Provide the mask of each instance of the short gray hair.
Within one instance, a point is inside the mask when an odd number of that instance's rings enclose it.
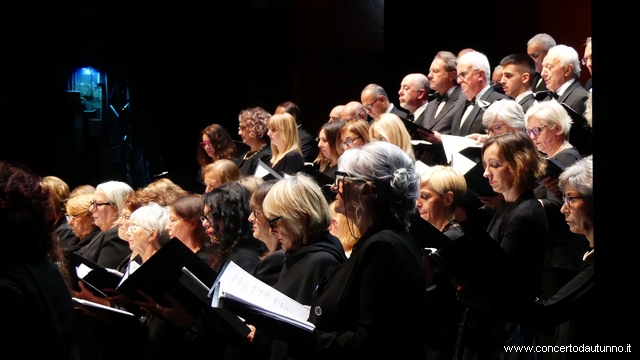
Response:
[[[528,124],[528,119],[533,116],[534,116],[540,120],[542,124],[550,126],[551,125],[559,125],[562,129],[562,134],[566,137],[569,135],[570,129],[573,122],[565,109],[560,104],[555,101],[544,101],[531,106],[526,113],[524,118],[525,124]]]
[[[339,159],[338,168],[349,176],[365,180],[373,184],[375,188],[373,197],[368,197],[363,194],[349,194],[345,200],[352,201],[356,208],[356,217],[366,214],[381,214],[385,209],[395,216],[402,222],[407,224],[409,215],[413,213],[418,194],[421,179],[415,170],[415,163],[405,152],[395,145],[386,142],[378,141],[366,144],[362,147],[347,150]]]
[[[559,178],[559,187],[564,194],[567,185],[571,186],[576,191],[583,196],[593,196],[593,158],[591,154],[589,156],[577,161],[572,165],[566,168],[561,174]]]
[[[534,36],[528,41],[527,45],[540,44],[541,44],[544,50],[547,51],[553,47],[557,45],[554,39],[549,35],[545,33],[541,33]]]
[[[378,97],[381,95],[385,96],[385,98],[389,98],[386,92],[380,85],[374,84],[373,83],[368,85],[362,90],[362,92],[366,91],[370,91],[373,95],[374,97]]]
[[[482,123],[485,128],[489,128],[492,123],[497,120],[500,121],[513,128],[523,131],[525,130],[525,123],[524,119],[525,115],[522,106],[513,100],[507,99],[504,99],[494,102],[486,109],[483,115]]]
[[[579,56],[576,50],[570,46],[562,45],[557,45],[550,49],[547,54],[547,57],[558,59],[563,66],[572,65],[574,78],[579,78],[581,70],[581,66]]]
[[[124,200],[126,196],[134,191],[129,185],[123,182],[117,181],[108,181],[98,185],[95,190],[100,190],[104,192],[107,199],[111,204],[117,205],[118,209],[118,214],[122,214]]]
[[[445,69],[447,71],[457,71],[457,69],[458,59],[456,55],[451,52],[447,51],[439,51],[434,58],[435,61],[435,59],[439,59],[443,60]]]
[[[170,206],[161,206],[158,204],[150,201],[148,204],[139,208],[132,213],[130,217],[130,223],[141,226],[148,230],[157,230],[158,234],[166,228],[170,221]]]
[[[473,70],[483,70],[485,73],[485,79],[488,84],[491,77],[491,70],[490,65],[488,59],[485,55],[481,53],[476,51],[468,52],[458,59],[458,65],[471,65]]]

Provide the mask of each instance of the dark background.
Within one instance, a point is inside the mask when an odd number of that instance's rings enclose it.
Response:
[[[593,11],[597,72],[604,71],[594,82],[597,88],[624,87],[628,81],[619,81],[620,77],[606,77],[606,68],[619,70],[626,80],[634,77],[635,70],[621,67],[614,43],[634,37],[631,30],[618,27],[637,22],[624,4],[607,1],[592,10],[590,1],[572,0],[492,1],[322,0],[242,0],[206,3],[189,0],[141,5],[122,0],[68,1],[63,4],[51,2],[6,2],[0,20],[2,65],[0,73],[0,159],[25,165],[40,175],[58,175],[72,187],[82,184],[96,184],[110,179],[127,181],[136,188],[154,180],[154,175],[168,170],[168,176],[184,188],[200,192],[203,188],[196,179],[198,165],[195,159],[200,130],[211,123],[221,123],[237,138],[237,112],[251,106],[262,106],[272,113],[278,104],[291,99],[302,108],[304,126],[313,133],[326,121],[332,106],[359,99],[361,88],[372,82],[382,85],[397,105],[397,90],[403,76],[412,72],[426,73],[437,50],[457,51],[469,46],[486,54],[493,69],[504,55],[526,51],[526,41],[539,32],[550,33],[558,43],[573,46],[582,58],[585,38],[591,35],[591,17]],[[614,106],[614,94],[603,92],[594,99],[596,170],[596,235],[599,241],[597,272],[601,301],[592,318],[602,324],[602,345],[636,344],[637,325],[638,239],[633,224],[637,216],[634,184],[620,183],[621,169],[613,160],[626,156],[624,135],[609,122],[624,123],[629,116],[622,107]],[[120,113],[119,119],[106,110],[102,122],[88,125],[76,103],[67,93],[69,75],[79,67],[92,66],[108,75],[103,93]],[[583,67],[582,84],[589,78],[588,70]],[[129,110],[120,111],[126,103]]]

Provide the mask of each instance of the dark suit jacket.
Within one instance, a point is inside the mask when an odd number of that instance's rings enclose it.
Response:
[[[485,93],[478,99],[476,99],[476,103],[461,128],[460,125],[463,115],[466,109],[464,105],[466,101],[466,97],[462,94],[457,101],[461,104],[453,117],[453,121],[451,126],[452,130],[452,135],[461,136],[465,136],[474,133],[484,133],[484,127],[482,124],[482,117],[485,111],[479,105],[477,100],[485,101],[491,103],[498,100],[506,98],[506,96],[497,92],[490,86]]]
[[[406,112],[394,105],[391,110],[390,113],[392,113],[398,116],[398,117],[405,118],[406,120],[408,113]]]
[[[532,90],[534,93],[542,91],[546,91],[548,90],[546,86],[546,84],[542,78],[541,74],[536,72],[533,77],[531,84],[532,84]],[[541,80],[539,85],[537,87],[536,84],[537,84],[539,80]]]
[[[313,136],[301,126],[298,128],[298,132],[301,148],[302,155],[305,162],[313,162],[317,158],[319,150],[314,136]]]
[[[464,102],[457,102],[461,94],[461,89],[459,85],[456,85],[455,88],[444,105],[437,117],[434,116],[441,101],[436,100],[430,103],[425,111],[425,117],[422,126],[430,130],[439,132],[442,134],[451,134],[451,128],[454,116],[460,107],[464,105]]]
[[[522,107],[524,112],[526,113],[529,108],[534,104],[535,100],[535,98],[533,94],[529,94],[518,102]]]

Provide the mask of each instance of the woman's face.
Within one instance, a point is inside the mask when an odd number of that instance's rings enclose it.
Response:
[[[590,199],[580,198],[581,194],[576,191],[568,184],[565,188],[565,194],[566,200],[561,209],[561,211],[565,216],[566,221],[571,231],[577,234],[588,235],[593,229],[593,204]]]
[[[439,219],[446,218],[448,208],[445,204],[445,197],[434,190],[429,181],[427,181],[420,189],[419,196],[416,205],[422,218],[428,222],[435,225],[434,222]]]
[[[105,194],[101,189],[97,189],[94,193],[93,200],[94,204],[90,208],[90,210],[93,214],[93,218],[95,225],[99,227],[102,231],[106,231],[112,227],[119,216],[118,209],[116,205],[111,205]]]
[[[543,125],[541,121],[536,116],[530,116],[527,122],[527,130],[531,130],[535,128],[539,128],[539,136],[532,132],[530,136],[539,151],[545,154],[555,151],[564,141],[564,136],[561,135],[561,130],[559,126],[555,126],[552,128]]]
[[[344,131],[340,133],[340,143],[344,150],[347,150],[353,148],[358,148],[363,147],[365,143],[363,138],[359,135],[351,131]]]
[[[343,215],[352,221],[356,221],[355,211],[355,207],[351,203],[347,204],[346,198],[349,192],[353,187],[349,180],[344,178],[344,176],[340,175],[336,175],[336,180],[332,187],[332,191],[336,193],[336,197],[334,203],[334,208],[335,212]]]
[[[122,212],[121,216],[118,221],[119,226],[118,231],[118,235],[121,239],[125,240],[128,239],[127,231],[130,224],[129,218],[130,220],[131,211],[125,207]]]
[[[274,127],[270,127],[267,134],[271,140],[271,142],[278,150],[279,151],[283,151],[282,131],[277,129]]]
[[[294,234],[290,225],[287,220],[281,218],[281,219],[269,221],[267,219],[268,226],[270,226],[270,230],[271,234],[275,235],[281,244],[282,248],[286,251],[294,249]]]
[[[326,136],[325,131],[324,129],[320,129],[319,136],[318,147],[325,158],[330,159],[331,157],[331,146]]]
[[[219,175],[214,171],[209,171],[204,174],[204,182],[206,186],[205,193],[208,193],[217,188],[223,185]]]
[[[510,132],[514,132],[518,130],[506,124],[502,121],[498,120],[494,120],[489,126],[487,129],[488,131],[488,135],[491,136],[497,135],[503,133]]]
[[[242,139],[243,143],[248,144],[252,142],[252,141],[256,139],[254,135],[253,137],[251,134],[250,128],[246,125],[246,122],[240,121],[239,123],[238,134]]]
[[[93,219],[90,212],[75,214],[68,214],[72,217],[68,222],[71,227],[72,231],[77,237],[81,239],[85,236],[90,233],[93,227]]]
[[[385,136],[380,133],[374,128],[371,132],[371,140],[374,141],[380,141],[389,142],[389,141]]]
[[[137,224],[131,223],[128,229],[128,236],[129,246],[131,250],[140,254],[144,254],[150,243],[152,235],[151,231]]]
[[[203,134],[202,137],[202,143],[201,145],[204,149],[208,156],[214,159],[215,153],[215,149],[214,149],[209,137],[205,134]]]
[[[264,242],[268,240],[271,235],[270,227],[261,209],[254,209],[251,213],[248,219],[252,224],[253,234],[254,238],[258,239]]]
[[[491,186],[495,192],[503,194],[510,190],[513,187],[515,178],[511,172],[506,161],[503,157],[500,149],[497,143],[494,143],[485,149],[483,156],[483,164],[485,168],[484,177],[488,179]]]
[[[210,217],[210,208],[209,206],[205,204],[204,207],[204,217],[206,218],[202,223],[202,224],[205,228],[207,235],[213,239],[214,234],[214,230],[213,225],[209,222],[211,222]]]
[[[191,225],[190,221],[182,218],[176,214],[173,207],[171,207],[170,214],[170,222],[166,228],[169,234],[169,238],[176,237],[181,240],[184,241],[192,236],[194,230]]]

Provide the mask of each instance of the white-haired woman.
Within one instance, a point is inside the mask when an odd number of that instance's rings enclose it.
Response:
[[[345,152],[339,160],[334,189],[337,193],[336,200],[336,211],[344,213],[349,220],[357,225],[362,235],[354,247],[350,257],[344,265],[330,269],[317,287],[315,299],[311,306],[309,321],[315,324],[315,331],[306,338],[292,339],[289,343],[289,353],[303,357],[312,354],[319,359],[354,358],[370,359],[377,358],[417,359],[424,357],[426,330],[426,288],[425,267],[418,248],[407,229],[407,220],[413,212],[418,193],[419,177],[414,168],[414,161],[398,147],[382,141],[378,141]]]
[[[159,250],[161,246],[159,242],[159,233],[166,228],[170,221],[170,208],[161,206],[155,203],[151,203],[141,207],[133,212],[130,217],[127,233],[129,236],[129,245],[132,251],[136,251],[141,257],[142,263],[146,262],[149,258]]]
[[[127,241],[118,237],[118,220],[123,209],[124,198],[134,190],[128,184],[117,181],[108,181],[97,186],[93,196],[89,210],[93,215],[95,225],[102,231],[85,246],[77,251],[78,254],[104,267],[115,269],[131,252]]]
[[[524,118],[525,114],[520,104],[513,100],[507,99],[503,99],[494,102],[486,109],[483,115],[482,121],[486,134],[473,133],[466,136],[475,140],[479,143],[483,143],[491,136],[506,132],[525,131],[525,125]]]

